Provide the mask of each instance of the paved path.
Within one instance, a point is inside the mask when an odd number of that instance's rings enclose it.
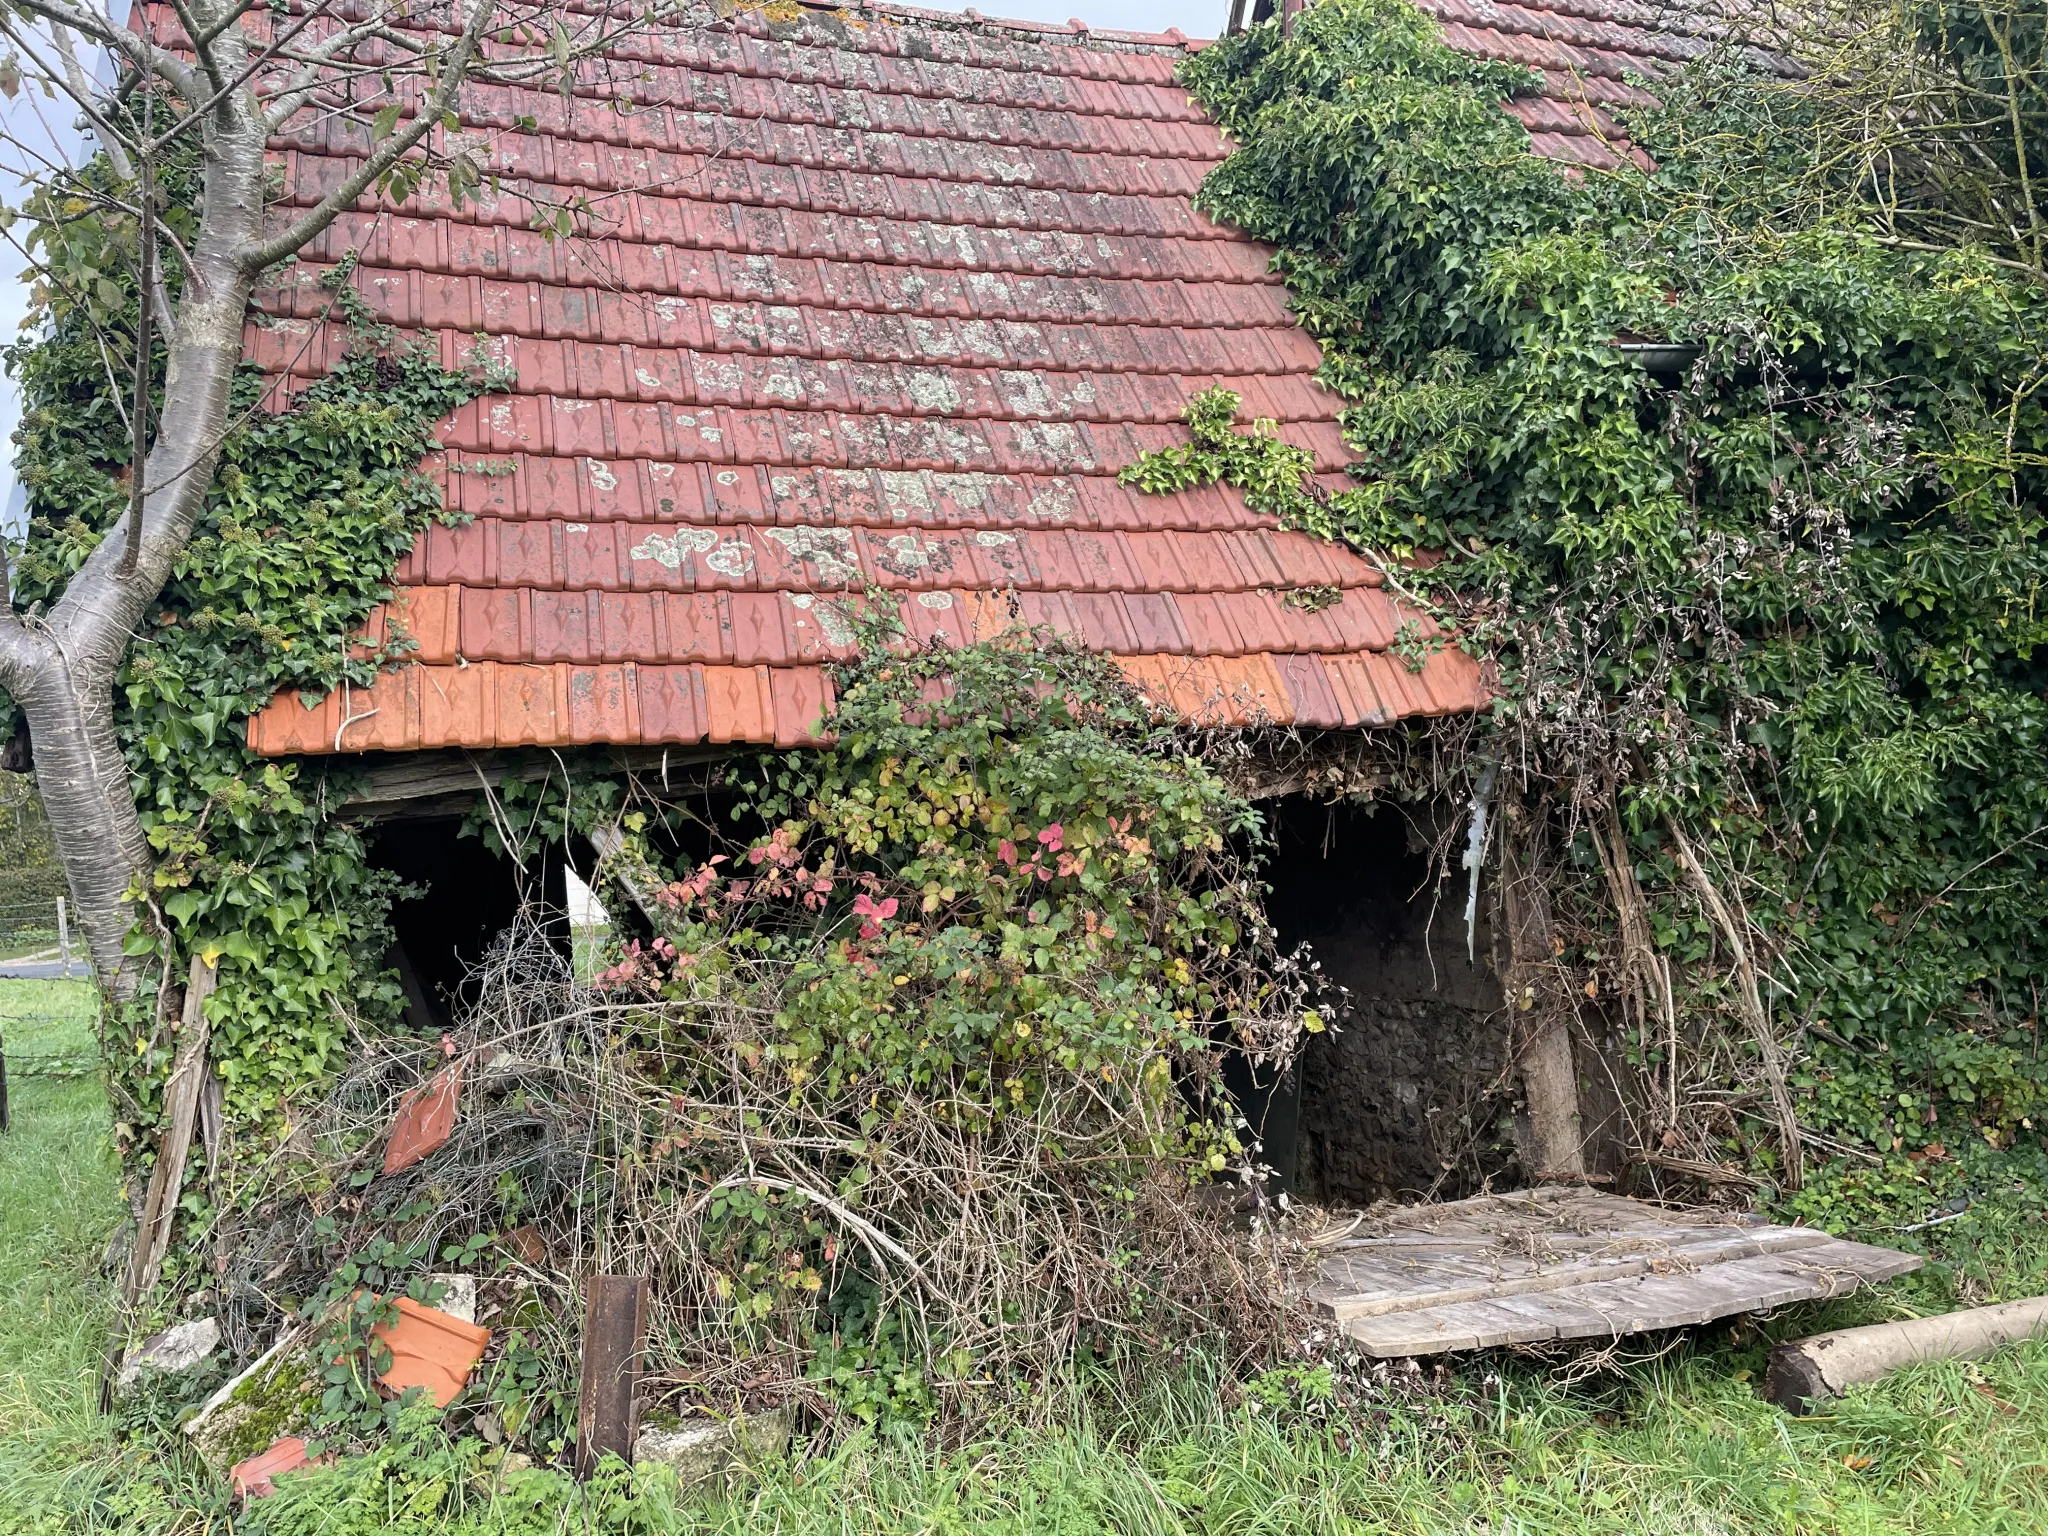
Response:
[[[0,961],[0,979],[62,979],[67,973],[63,963],[57,960],[33,961]],[[83,980],[91,978],[89,966],[81,959],[74,959],[68,973],[71,978]]]

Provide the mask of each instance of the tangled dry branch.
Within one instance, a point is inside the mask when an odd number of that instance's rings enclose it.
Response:
[[[904,1359],[957,1363],[931,1382],[942,1416],[1062,1372],[1077,1355],[1222,1335],[1246,1350],[1268,1347],[1282,1325],[1279,1254],[1169,1158],[1145,1166],[1132,1150],[1172,1135],[1077,1079],[1057,1088],[1035,1114],[989,1122],[943,1094],[898,1099],[880,1119],[861,1088],[821,1098],[754,1049],[786,978],[767,966],[715,1001],[623,1000],[588,986],[531,913],[501,938],[472,982],[477,1001],[458,1029],[437,1045],[384,1037],[369,1040],[296,1139],[300,1166],[323,1171],[301,1198],[273,1202],[266,1227],[241,1234],[228,1290],[248,1302],[310,1287],[341,1253],[393,1212],[405,1212],[406,1240],[427,1253],[475,1232],[520,1229],[525,1309],[567,1370],[580,1275],[626,1272],[651,1276],[650,1394],[683,1402],[803,1400],[825,1408],[814,1374],[837,1298],[857,1298],[864,1317],[900,1317]],[[463,1111],[448,1145],[415,1168],[380,1175],[386,1132],[407,1093],[459,1063]]]

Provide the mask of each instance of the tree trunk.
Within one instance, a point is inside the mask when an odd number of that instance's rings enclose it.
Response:
[[[15,691],[16,702],[29,719],[37,785],[75,907],[101,983],[111,998],[125,999],[133,994],[140,970],[122,950],[135,913],[127,893],[149,874],[151,855],[138,813],[128,767],[115,736],[111,675],[76,678],[60,657],[31,676],[28,688]]]
[[[131,545],[128,516],[122,515],[46,614],[31,622],[0,614],[0,679],[27,718],[37,782],[100,984],[111,1002],[134,996],[142,971],[122,950],[137,913],[127,893],[149,873],[153,863],[114,726],[114,683],[127,644],[167,582],[202,513],[229,420],[233,376],[241,358],[243,318],[254,281],[243,254],[262,233],[263,141],[259,122],[210,136],[204,194],[207,216],[169,332],[167,374],[154,443],[143,464],[143,536]]]
[[[197,228],[183,251],[183,284],[164,330],[168,360],[163,405],[140,474],[141,503],[121,515],[45,614],[25,619],[0,600],[0,682],[25,713],[52,829],[103,988],[115,1003],[133,996],[140,974],[121,952],[135,912],[125,893],[152,865],[114,729],[112,690],[126,646],[168,581],[200,518],[225,435],[248,300],[262,270],[291,258],[447,119],[479,53],[499,0],[463,0],[461,35],[450,45],[399,70],[432,83],[406,127],[390,134],[312,208],[287,214],[266,232],[266,139],[304,112],[333,113],[337,81],[363,77],[356,49],[386,46],[387,29],[415,25],[408,13],[374,7],[333,34],[301,39],[309,53],[251,57],[251,33],[240,0],[197,0],[177,11],[184,37],[167,47],[82,9],[21,0],[22,9],[98,43],[158,82],[195,114],[203,168]],[[138,135],[123,143],[103,119],[94,128],[121,178],[166,143]]]

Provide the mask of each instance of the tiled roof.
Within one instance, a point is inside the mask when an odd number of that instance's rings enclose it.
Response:
[[[1789,60],[1752,44],[1753,29],[1745,21],[1750,10],[1767,21],[1765,8],[1734,0],[1541,0],[1528,4],[1494,3],[1490,0],[1413,0],[1417,7],[1438,20],[1446,44],[1469,55],[1522,65],[1541,72],[1542,93],[1506,104],[1530,132],[1533,152],[1551,159],[1606,168],[1631,151],[1628,139],[1608,112],[1612,107],[1650,105],[1655,99],[1639,82],[1655,82],[1673,66],[1702,55],[1718,42],[1742,43],[1758,66],[1781,73],[1795,72]]]
[[[1117,485],[1115,472],[1147,450],[1183,443],[1182,412],[1195,394],[1221,384],[1335,474],[1348,462],[1332,397],[1312,382],[1318,350],[1292,323],[1265,249],[1193,211],[1187,198],[1227,146],[1171,77],[1185,38],[978,20],[893,7],[771,21],[756,10],[635,38],[573,94],[480,86],[466,93],[462,139],[500,178],[500,193],[456,207],[435,192],[396,208],[368,196],[308,250],[247,331],[248,356],[297,385],[329,369],[338,343],[319,278],[354,250],[357,287],[385,321],[439,338],[446,364],[462,366],[481,334],[518,383],[454,413],[427,468],[469,524],[429,530],[399,570],[393,611],[419,643],[415,659],[309,709],[285,694],[249,722],[251,748],[269,754],[532,745],[810,741],[830,700],[824,662],[849,654],[843,595],[870,583],[893,598],[912,636],[956,641],[1038,623],[1113,655],[1162,705],[1210,723],[1353,727],[1474,708],[1484,696],[1476,664],[1447,646],[1415,672],[1388,651],[1407,614],[1370,564],[1342,547],[1277,527],[1221,488],[1152,497]],[[1529,7],[1421,0],[1456,47],[1544,67],[1554,97],[1515,103],[1541,154],[1596,164],[1616,137],[1600,108],[1638,92],[1621,78],[1702,45],[1641,4]],[[365,150],[348,125],[332,119],[274,146],[287,208],[314,202]],[[587,208],[574,237],[535,233],[539,208]]]

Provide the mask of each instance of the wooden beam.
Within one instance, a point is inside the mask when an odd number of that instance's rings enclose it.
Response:
[[[154,1287],[169,1245],[179,1196],[207,1072],[208,1025],[204,1005],[217,983],[217,968],[197,955],[193,957],[184,998],[174,1063],[165,1090],[165,1127],[139,1222],[123,1292],[124,1309],[130,1309]]]
[[[644,775],[681,794],[707,787],[703,766],[733,756],[732,746],[697,746],[598,748],[558,752],[545,749],[513,749],[471,752],[458,750],[327,759],[326,771],[334,777],[339,812],[353,820],[373,822],[465,813],[486,787],[494,790],[506,782],[539,782],[570,767],[587,766]]]
[[[1504,786],[1498,895],[1508,956],[1502,975],[1511,1039],[1519,1042],[1516,1056],[1531,1122],[1533,1177],[1539,1180],[1583,1180],[1586,1174],[1583,1129],[1570,1027],[1570,1008],[1557,983],[1550,913],[1534,853],[1543,833],[1536,814]]]
[[[586,1313],[583,1339],[575,1471],[581,1479],[594,1475],[606,1453],[631,1463],[638,1426],[636,1394],[645,1335],[649,1296],[649,1279],[641,1276],[593,1275],[586,1281]]]

